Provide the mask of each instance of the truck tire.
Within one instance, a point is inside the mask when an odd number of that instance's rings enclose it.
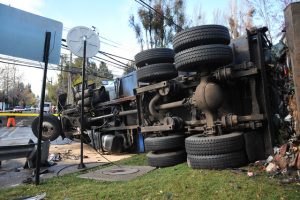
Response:
[[[44,141],[48,141],[48,140],[52,141],[58,138],[60,135],[62,131],[61,125],[60,122],[57,117],[56,117],[52,115],[44,115],[43,126],[42,138],[40,138]],[[38,139],[39,120],[39,117],[37,117],[33,120],[31,128],[34,134]]]
[[[187,158],[187,162],[190,167],[194,169],[223,169],[236,167],[240,167],[246,164],[247,164],[247,160],[245,151],[243,150],[241,151],[233,152],[225,154],[211,155],[203,156],[205,155],[190,155],[188,154]]]
[[[173,63],[174,61],[174,54],[175,54],[173,50],[168,48],[155,48],[153,49],[149,49],[141,52],[135,55],[135,63],[137,67],[142,67],[146,65],[161,63]]]
[[[182,163],[186,161],[186,154],[185,150],[181,150],[179,151],[163,153],[153,152],[149,152],[146,156],[148,160],[148,164],[149,166],[158,167],[164,167],[173,166]]]
[[[216,44],[212,44],[214,45],[207,45],[195,47],[181,51],[181,52],[176,54],[175,57],[175,66],[178,71],[197,71],[212,70],[218,67],[221,67],[231,63],[233,60],[233,55],[231,47],[226,45]]]
[[[156,82],[173,79],[174,78],[178,76],[178,73],[175,68],[173,64],[169,63],[161,63],[159,64],[154,64],[148,65],[144,67],[137,69],[137,80],[140,82],[152,82],[156,81]]]
[[[144,140],[145,145],[145,149],[147,152],[152,151],[157,151],[174,149],[179,148],[184,148],[184,142],[185,136],[183,135],[168,135],[170,136],[156,137],[149,137]]]
[[[180,32],[175,35],[173,42],[173,47],[175,52],[177,53],[183,50],[194,47],[202,45],[217,44],[221,44],[228,45],[230,42],[230,37],[228,29],[224,26],[220,25],[201,25],[203,26],[198,26],[187,29]]]
[[[199,136],[201,135],[194,135],[189,137],[185,139],[185,145],[186,151],[188,154],[195,155],[212,155],[228,153],[237,151],[242,150],[245,148],[244,138],[243,133],[239,132],[235,132],[228,134],[219,136],[201,137]]]

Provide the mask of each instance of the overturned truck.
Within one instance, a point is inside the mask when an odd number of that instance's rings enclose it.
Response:
[[[60,95],[59,104],[60,117],[46,116],[43,124],[44,130],[42,135],[44,140],[53,140],[59,136],[75,138],[80,136],[79,127],[83,126],[86,131],[83,139],[97,148],[111,152],[138,151],[141,146],[140,135],[144,137],[144,143],[149,165],[159,167],[170,166],[186,161],[191,168],[225,168],[242,166],[248,162],[264,158],[272,151],[273,135],[267,76],[266,72],[270,59],[271,44],[264,33],[268,30],[264,28],[247,31],[247,35],[231,40],[227,27],[217,25],[204,25],[183,30],[176,35],[173,41],[173,49],[163,48],[150,49],[139,53],[134,58],[138,70],[116,80],[114,84],[103,86],[99,88],[86,84],[83,98],[81,94],[81,86],[74,87],[74,95],[77,105],[65,105],[66,95]],[[82,100],[85,106],[84,124],[80,124],[80,108]],[[33,133],[37,133],[37,121],[32,125]]]

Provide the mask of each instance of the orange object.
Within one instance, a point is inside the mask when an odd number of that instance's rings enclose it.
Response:
[[[16,125],[15,118],[13,117],[9,117],[7,122],[7,126],[8,128],[11,127],[15,127]]]

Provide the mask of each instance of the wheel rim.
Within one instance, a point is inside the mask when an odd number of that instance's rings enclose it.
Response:
[[[43,129],[42,136],[46,138],[49,138],[55,134],[55,128],[51,123],[47,122],[43,122]]]

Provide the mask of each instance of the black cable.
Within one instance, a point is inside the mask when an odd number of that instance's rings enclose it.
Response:
[[[162,14],[148,4],[142,0],[134,0],[141,5],[146,8],[148,8],[148,9],[153,11],[159,15],[173,24],[177,27],[180,31],[184,29],[183,28],[175,23],[173,20],[174,19],[171,19]]]
[[[118,58],[126,60],[131,62],[135,62],[135,61],[130,59],[119,56],[105,52],[101,51],[98,51],[99,53],[104,54],[110,55]]]
[[[123,69],[129,66],[125,65],[127,64],[122,63],[122,65],[118,63],[116,63],[112,61],[106,60],[108,59],[101,58],[97,56],[93,56],[95,57],[92,57],[92,59],[96,59],[94,58],[100,59],[106,62],[119,66],[120,67],[112,66],[120,69]],[[61,44],[63,47],[68,48],[68,46],[63,44]],[[120,68],[121,67],[123,68]]]
[[[5,60],[6,61],[7,60],[13,62],[19,62],[19,63],[28,65],[33,66],[37,66],[32,64],[38,64],[36,63],[28,62],[24,60],[20,60],[19,58],[19,60],[7,57],[0,57],[1,60]],[[41,68],[43,68],[42,65]]]
[[[122,168],[121,166],[117,164],[112,161],[111,161],[99,152],[95,147],[96,146],[91,147],[102,157],[111,164],[112,164],[120,168]],[[80,138],[82,141],[83,139],[86,144],[90,144],[89,143],[86,139],[86,138],[83,137],[81,133],[80,135]],[[95,129],[95,130],[103,127],[107,122],[107,121],[103,123],[104,124],[100,126]],[[77,110],[78,114],[79,114],[79,113]],[[102,142],[101,145],[102,147]]]
[[[97,36],[105,40],[113,43],[120,46],[124,46],[123,45],[119,43],[106,38],[102,36],[99,35]]]
[[[119,43],[106,38],[107,37],[100,36],[98,32],[99,31],[96,31],[97,30],[99,30],[94,26],[91,27],[94,29],[93,31],[94,31],[97,33],[99,38],[103,39],[112,43],[116,45],[123,46],[123,45]],[[64,27],[63,29],[66,31],[68,31],[72,29],[70,28]],[[102,42],[109,45],[113,46],[112,44],[107,43],[103,42],[103,40],[100,41]],[[115,46],[114,47],[120,48],[116,46]]]
[[[34,66],[36,65],[22,64],[22,63],[22,61],[17,61],[20,62],[21,62],[21,63],[12,62],[8,62],[2,61],[0,60],[0,63],[9,64],[20,66],[34,68],[39,69],[43,69],[42,67]],[[75,72],[71,70],[62,69],[56,68],[48,68],[48,70],[58,71],[62,71],[67,72],[74,74],[80,74],[80,72]],[[106,77],[101,76],[97,75],[93,74],[95,73],[90,73],[88,72],[89,75],[91,75],[101,78],[109,79]],[[1,59],[2,59],[4,58],[0,58]],[[62,67],[61,65],[60,67]]]
[[[110,44],[101,40],[100,41],[100,42],[109,46],[110,46],[120,49],[119,47],[112,44]]]
[[[107,60],[102,58],[98,58],[92,57],[94,58],[90,58],[93,60],[106,63],[106,62],[111,62]],[[124,70],[125,66],[118,66],[120,65],[116,66],[114,64],[110,63],[109,64],[109,66],[119,69],[120,69]]]
[[[104,54],[103,55],[111,59],[112,60],[113,60],[121,64],[127,66],[125,67],[130,67],[128,65],[116,59],[115,59],[108,55]]]
[[[59,177],[59,173],[64,170],[68,168],[73,166],[77,166],[79,164],[72,164],[65,166],[58,171],[56,172],[56,176]],[[87,164],[100,163],[102,162],[87,162],[89,163],[85,163]],[[97,167],[96,165],[95,167]]]
[[[120,66],[116,68],[123,69],[128,67],[123,65],[122,65],[108,60],[103,58],[97,57],[99,56],[95,56],[92,58],[97,59],[99,59],[104,61],[107,62],[114,64],[118,66]]]
[[[0,61],[0,63],[9,64],[20,66],[29,67],[34,68],[41,69],[43,68],[35,66],[31,65],[28,65],[16,63],[7,62],[3,61]]]
[[[77,165],[79,164],[71,164],[73,165],[68,165],[62,168],[57,172],[56,173],[57,178],[58,177],[60,172],[67,168]]]
[[[102,157],[111,164],[112,164],[120,168],[123,168],[121,166],[112,161],[111,161],[103,155],[94,147],[92,148]],[[90,143],[86,140],[87,139],[81,136],[83,135],[80,135],[81,139],[83,139],[86,144]]]

